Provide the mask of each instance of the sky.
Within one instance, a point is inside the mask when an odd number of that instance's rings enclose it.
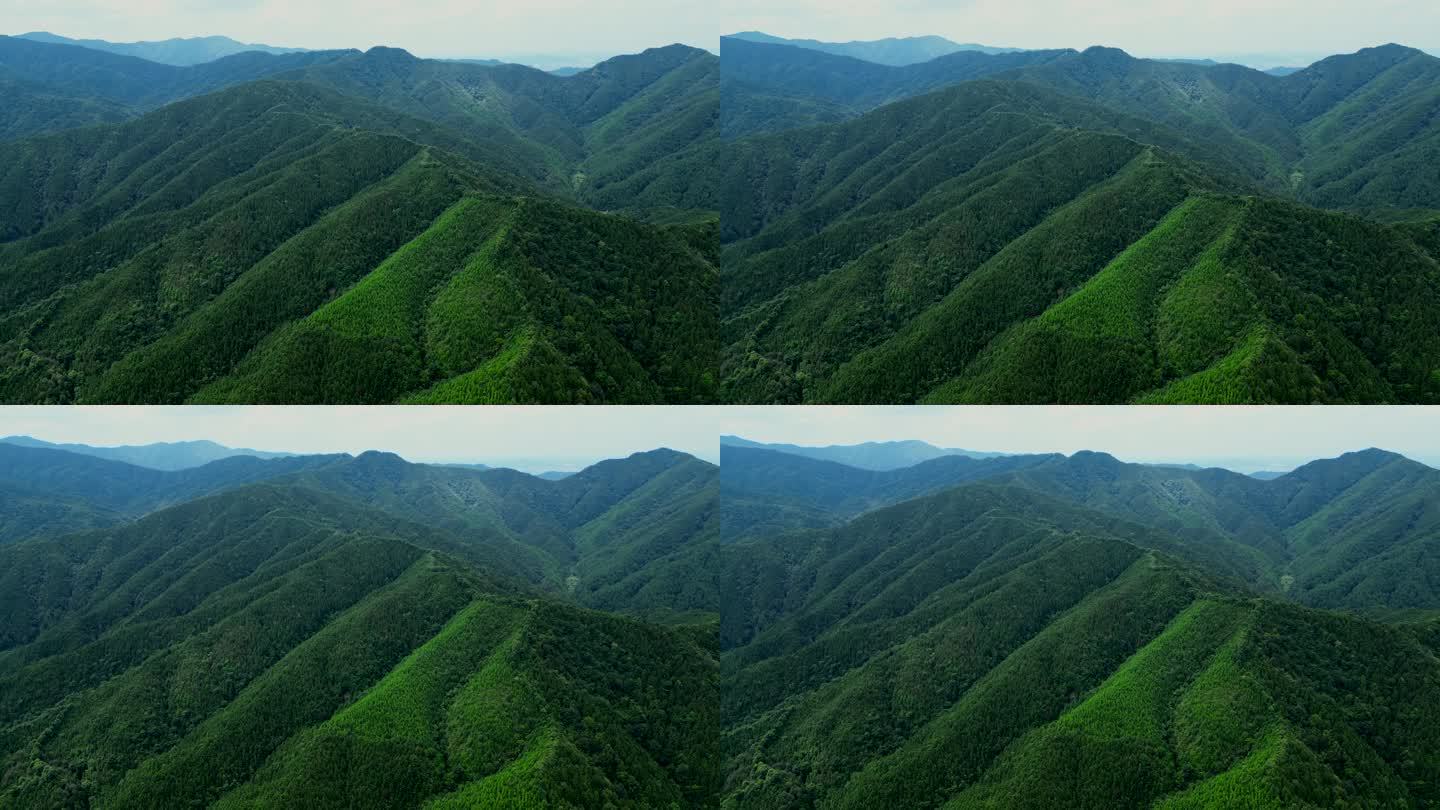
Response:
[[[373,449],[394,452],[411,461],[481,463],[533,472],[577,470],[597,461],[664,447],[718,462],[718,436],[714,421],[694,418],[703,411],[681,407],[553,407],[495,406],[477,407],[393,406],[313,407],[291,406],[8,406],[0,408],[0,436],[25,435],[55,443],[77,443],[106,446],[206,439],[232,447],[292,453],[358,453]]]
[[[1440,407],[1256,406],[1217,407],[1141,406],[975,407],[951,406],[879,407],[830,406],[797,408],[729,408],[723,416],[722,432],[762,442],[820,445],[918,439],[940,446],[982,451],[1017,453],[1104,451],[1126,461],[1146,463],[1188,463],[1223,467],[1245,473],[1261,470],[1285,471],[1311,460],[1374,447],[1394,451],[1431,466],[1440,467]]]
[[[1115,46],[1139,56],[1226,58],[1268,68],[1270,60],[1299,65],[1323,56],[1395,41],[1440,54],[1440,4],[1430,0],[1221,0],[1159,3],[1147,0],[884,0],[862,3],[841,3],[825,0],[459,0],[117,0],[0,0],[0,17],[7,33],[47,30],[64,36],[122,41],[219,34],[250,42],[305,48],[367,48],[378,44],[404,48],[422,57],[502,58],[555,68],[561,62],[589,64],[609,56],[679,42],[716,51],[720,34],[757,29],[781,36],[841,40],[936,34],[958,41],[1027,48]]]
[[[6,34],[43,30],[69,37],[132,41],[222,34],[245,42],[313,49],[399,47],[428,58],[500,58],[550,68],[573,64],[583,67],[608,57],[678,42],[716,50],[722,29],[718,3],[701,0],[403,0],[135,0],[0,0],[0,19]]]
[[[862,3],[835,3],[830,0],[730,0],[725,4],[733,21],[725,31],[759,30],[779,36],[837,41],[934,34],[960,42],[1035,49],[1103,45],[1122,48],[1137,56],[1226,58],[1246,64],[1274,61],[1296,64],[1394,41],[1440,54],[1440,4],[1432,0],[1219,0],[1167,2],[1148,0],[896,0]]]
[[[390,451],[416,462],[484,463],[536,472],[579,469],[593,462],[666,446],[716,463],[719,435],[733,434],[757,441],[817,445],[919,439],[939,446],[1008,453],[1103,451],[1127,461],[1222,466],[1242,472],[1289,469],[1312,460],[1376,446],[1440,468],[1440,407],[1321,407],[931,406],[683,407],[647,406],[583,407],[468,407],[100,406],[0,406],[0,436],[27,435],[48,441],[109,445],[207,439],[233,447],[300,453]]]

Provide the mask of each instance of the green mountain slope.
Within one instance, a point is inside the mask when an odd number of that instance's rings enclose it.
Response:
[[[27,587],[6,586],[0,662],[0,754],[5,760],[0,805],[54,808],[92,801],[114,807],[172,805],[291,806],[300,795],[309,806],[580,806],[598,797],[618,807],[705,806],[715,791],[716,679],[713,648],[702,631],[663,628],[529,596],[506,580],[503,559],[471,567],[432,549],[455,542],[445,533],[301,487],[261,485],[172,507],[122,529],[6,546],[0,570]]]
[[[446,126],[476,140],[513,139],[530,149],[529,161],[544,170],[551,185],[603,210],[625,209],[646,212],[670,208],[714,211],[713,189],[696,177],[681,176],[698,152],[716,139],[719,84],[718,59],[705,51],[676,45],[612,59],[572,76],[562,77],[518,65],[489,66],[418,59],[400,49],[380,48],[287,74],[283,77],[327,88]]]
[[[449,402],[691,401],[708,398],[713,381],[713,223],[652,226],[535,196],[517,176],[538,170],[523,139],[481,143],[448,129],[302,83],[256,83],[165,108],[130,124],[10,144],[3,185],[14,190],[18,206],[3,226],[12,240],[0,248],[0,285],[14,306],[0,317],[0,350],[9,360],[0,396],[11,401],[392,401],[407,397]]]
[[[555,481],[504,469],[480,470],[409,463],[392,454],[300,456],[268,460],[239,456],[180,471],[160,471],[68,452],[0,443],[0,484],[7,506],[0,543],[61,534],[79,529],[119,525],[168,507],[261,481],[279,487],[295,486],[383,514],[391,524],[428,527],[424,547],[522,579],[541,590],[596,608],[674,621],[713,618],[719,611],[713,576],[705,567],[718,542],[718,469],[714,465],[671,450],[657,450],[595,465]]]
[[[1408,630],[1252,597],[1235,580],[1212,575],[1224,558],[1179,564],[1171,553],[1194,551],[1194,539],[1111,519],[1029,490],[975,484],[870,513],[843,528],[750,539],[731,548],[723,579],[722,672],[726,807],[1008,807],[1423,806],[1432,802],[1440,743],[1425,716],[1434,710],[1440,666]]]
[[[1425,560],[1440,541],[1440,517],[1433,504],[1440,495],[1440,472],[1387,451],[1367,450],[1307,464],[1276,478],[1262,480],[1224,470],[1127,464],[1105,454],[1009,456],[991,460],[941,459],[894,471],[877,472],[765,450],[723,446],[721,482],[723,538],[728,542],[802,529],[833,528],[874,510],[971,481],[1021,487],[1110,517],[1106,532],[1117,533],[1117,521],[1153,530],[1143,544],[1243,582],[1255,591],[1313,606],[1385,616],[1389,610],[1440,610],[1440,591]]]
[[[1201,131],[1144,119],[1017,82],[979,81],[881,108],[853,122],[734,141],[722,238],[727,241],[721,285],[727,347],[722,362],[723,396],[740,402],[1427,402],[1435,399],[1437,262],[1424,224],[1388,226],[1244,193],[1249,186],[1247,159]]]
[[[721,67],[728,83],[721,130],[740,135],[753,115],[738,98],[756,96],[763,116],[786,128],[785,109],[821,125],[731,140],[723,186],[722,397],[735,402],[1427,403],[1437,399],[1437,261],[1432,220],[1440,195],[1434,164],[1440,59],[1393,44],[1334,57],[1282,78],[1241,67],[1136,59],[1116,49],[998,55],[960,54],[901,69],[779,45],[737,41]],[[826,112],[826,105],[849,105],[858,118]],[[960,58],[969,68],[938,70]]]

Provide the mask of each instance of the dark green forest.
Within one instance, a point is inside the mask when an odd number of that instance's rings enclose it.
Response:
[[[18,139],[0,134],[0,194],[9,204],[0,220],[0,401],[23,403],[397,403],[698,403],[718,398],[718,242],[712,152],[718,111],[718,59],[703,51],[678,45],[615,58],[567,78],[524,67],[421,60],[395,48],[286,54],[246,53],[182,68],[86,48],[0,37],[0,94],[20,93],[5,115]]]
[[[1434,225],[1440,197],[1435,151],[1440,142],[1440,59],[1395,44],[1332,57],[1283,78],[1242,67],[1136,59],[1115,49],[995,54],[964,52],[898,68],[797,47],[726,38],[722,51],[722,123],[727,161],[722,183],[722,399],[750,403],[1432,403],[1440,401],[1440,262]]]
[[[226,459],[183,471],[160,471],[58,450],[0,444],[0,488],[5,506],[39,502],[68,517],[33,520],[28,536],[6,532],[0,556],[0,807],[107,807],[713,807],[718,791],[717,594],[711,569],[717,545],[717,467],[671,450],[658,450],[600,463],[556,482],[505,469],[479,470],[410,464],[391,454]]]
[[[1428,807],[1440,800],[1440,660],[1434,655],[1435,549],[1440,540],[1440,471],[1375,449],[1312,463],[1269,481],[1221,470],[1125,464],[1101,453],[980,459],[946,469],[933,462],[881,473],[754,447],[722,446],[721,686],[725,808],[945,807],[1228,808]],[[735,522],[764,508],[768,524]]]

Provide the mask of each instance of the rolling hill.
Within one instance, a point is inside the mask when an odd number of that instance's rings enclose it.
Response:
[[[1440,693],[1440,666],[1428,645],[1427,611],[1399,611],[1410,620],[1390,625],[1294,603],[1391,611],[1409,600],[1434,571],[1411,555],[1409,575],[1387,561],[1400,549],[1433,548],[1436,537],[1420,504],[1433,502],[1436,472],[1393,454],[1370,451],[1313,463],[1270,482],[1221,471],[1125,465],[1103,454],[1081,453],[870,511],[840,526],[784,530],[727,544],[722,582],[722,734],[726,766],[724,807],[1243,807],[1426,806],[1434,801],[1440,741],[1427,717]],[[1304,586],[1246,583],[1244,560],[1255,552],[1289,554]],[[816,462],[790,457],[795,470]]]
[[[1440,205],[1432,165],[1412,162],[1440,137],[1432,126],[1404,124],[1440,103],[1425,89],[1440,60],[1409,49],[1389,46],[1326,60],[1282,79],[1233,65],[1207,66],[1133,59],[1116,50],[1091,49],[878,107],[854,120],[730,140],[722,219],[723,398],[738,402],[1202,402],[1434,402],[1440,395],[1440,351],[1434,340],[1440,282],[1433,218],[1415,211]],[[816,59],[802,49],[748,44],[787,52],[785,60]]]
[[[159,471],[60,450],[0,444],[0,487],[25,486],[34,503],[102,510],[111,523],[96,528],[50,518],[0,552],[0,807],[288,806],[358,807],[586,806],[598,801],[617,807],[714,807],[718,791],[718,693],[714,623],[719,611],[713,573],[717,468],[668,449],[603,462],[556,482],[514,472],[408,464],[393,454],[225,459],[191,470]]]

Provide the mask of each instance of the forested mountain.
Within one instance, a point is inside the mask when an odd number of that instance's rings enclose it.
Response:
[[[50,99],[80,99],[103,120],[139,116],[121,123],[75,129],[79,107],[12,108],[0,124],[61,131],[0,143],[0,300],[0,402],[687,403],[717,399],[715,160],[719,60],[706,52],[677,45],[613,59],[566,78],[516,65],[491,66],[418,59],[396,48],[275,55],[252,52],[184,68],[84,48],[3,37],[0,41],[0,88],[30,88]]]
[[[746,447],[770,450],[836,462],[861,469],[890,470],[907,467],[936,458],[958,455],[974,458],[994,458],[1005,454],[937,447],[929,443],[915,440],[879,442],[867,442],[851,445],[811,446],[755,442],[737,436],[721,436],[721,446]]]
[[[886,66],[849,55],[819,52],[803,48],[725,36],[721,42],[722,107],[721,134],[728,137],[779,131],[801,126],[846,120],[881,105],[962,82],[1058,59],[1074,52],[1062,50],[1026,51],[995,54],[965,50],[903,67]]]
[[[180,66],[195,65],[246,52],[259,52],[276,55],[304,52],[304,48],[291,48],[241,42],[225,36],[204,36],[140,42],[113,42],[97,39],[74,39],[47,32],[32,32],[19,35],[19,38],[41,42],[77,46],[140,58],[159,63]]]
[[[722,532],[727,543],[749,535],[771,532],[779,528],[834,526],[877,507],[893,504],[967,481],[991,478],[1055,461],[1059,456],[1035,455],[980,459],[950,454],[905,467],[882,470],[862,469],[833,461],[794,455],[788,452],[721,444]]]
[[[860,59],[885,65],[900,66],[929,61],[959,51],[973,51],[992,54],[1017,52],[1021,49],[995,47],[972,43],[957,43],[939,36],[892,37],[868,41],[826,42],[810,39],[788,39],[754,31],[732,34],[725,38],[753,42],[785,45]]]
[[[674,451],[660,450],[602,463],[559,479],[546,479],[507,469],[480,470],[409,463],[392,454],[318,455],[263,459],[237,455],[192,469],[163,471],[65,451],[0,443],[0,482],[9,503],[38,505],[6,519],[0,542],[56,534],[57,530],[119,524],[169,506],[255,482],[301,487],[375,509],[454,538],[444,551],[598,608],[673,617],[718,611],[712,582],[698,573],[718,538],[718,469],[713,465]]]
[[[262,451],[245,448],[232,448],[206,440],[152,443],[145,445],[99,446],[70,443],[57,444],[25,436],[0,437],[0,443],[53,449],[124,462],[138,466],[162,470],[178,470],[198,467],[213,461],[234,456],[250,456],[258,458],[276,458],[293,455],[289,453]]]
[[[1428,155],[1440,140],[1434,121],[1440,60],[1411,49],[1388,46],[1325,60],[1284,78],[1239,67],[1139,60],[1112,49],[1061,52],[1042,62],[879,107],[853,120],[731,140],[723,193],[723,397],[741,402],[1440,402],[1440,269],[1434,208],[1440,208],[1440,179]],[[815,72],[773,70],[767,92],[800,94],[830,105],[826,82],[845,88],[845,70],[821,64],[836,58],[784,46],[742,43],[735,65],[722,64],[725,76],[744,71],[753,84],[784,60],[810,63]],[[890,97],[931,90],[933,84],[866,80]],[[897,77],[909,69],[848,63]]]
[[[0,118],[0,138],[55,131],[86,124],[109,122],[136,115],[177,100],[325,62],[358,56],[356,51],[325,51],[279,54],[255,52],[240,53],[203,64],[184,66],[164,64],[137,57],[77,46],[0,35],[0,80],[13,103]]]
[[[113,525],[70,534],[56,521],[0,549],[0,806],[33,808],[77,806],[415,807],[714,806],[718,790],[714,580],[716,467],[664,449],[598,464],[558,482],[506,470],[475,470],[408,464],[392,454],[221,460],[197,469],[161,472],[62,451],[0,444],[10,479],[25,478],[35,501],[115,507]],[[269,474],[219,476],[242,461]]]
[[[568,79],[517,66],[489,67],[425,61],[388,48],[343,55],[321,66],[171,104],[122,125],[75,130],[0,144],[0,188],[11,205],[0,218],[0,358],[0,399],[13,402],[695,402],[715,399],[717,244],[705,179],[671,167],[714,137],[715,58],[678,46],[615,59]]]
[[[282,476],[313,467],[331,464],[342,456],[301,456],[272,459],[238,456],[221,459],[191,470],[160,470],[63,450],[0,442],[0,544],[61,531],[118,524],[161,508],[235,486]]]
[[[1212,470],[1125,465],[1104,454],[1080,453],[868,512],[840,527],[782,529],[726,545],[722,590],[722,693],[726,807],[1422,807],[1439,800],[1440,738],[1428,717],[1440,710],[1440,664],[1429,645],[1432,612],[1397,608],[1434,607],[1436,471],[1393,454],[1368,451],[1313,463],[1270,482]],[[1294,603],[1399,615],[1394,626]],[[819,462],[790,456],[795,470]]]

